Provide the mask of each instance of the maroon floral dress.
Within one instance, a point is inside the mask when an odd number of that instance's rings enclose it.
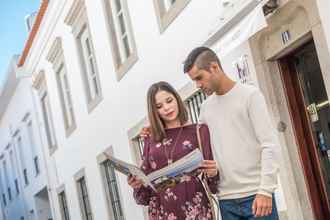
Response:
[[[148,205],[149,219],[166,220],[209,220],[213,219],[211,209],[205,192],[199,180],[193,176],[184,176],[178,184],[163,191],[157,193],[149,187],[142,187],[134,190],[134,197],[137,203],[141,205]],[[198,147],[196,131],[196,124],[186,126],[177,128],[166,129],[166,138],[161,142],[155,142],[150,138],[146,138],[143,156],[142,170],[147,174],[162,168],[168,165],[168,157],[172,156],[173,162],[179,159]],[[213,159],[210,141],[210,135],[207,125],[200,125],[201,143],[202,141],[204,159],[211,160]],[[207,180],[212,193],[217,193],[218,175]]]

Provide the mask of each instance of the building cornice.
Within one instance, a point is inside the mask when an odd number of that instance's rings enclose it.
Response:
[[[60,37],[56,37],[56,38],[51,47],[49,53],[48,53],[46,58],[49,62],[54,63],[56,59],[60,54],[62,49],[62,42]]]
[[[21,56],[18,63],[18,67],[19,67],[23,66],[31,48],[34,40],[38,32],[42,22],[44,16],[49,3],[49,0],[42,0],[42,2],[39,10],[34,23],[32,29],[29,34],[28,38],[26,42]]]
[[[83,0],[75,0],[70,9],[69,10],[68,14],[64,20],[65,23],[70,26],[73,26],[74,24],[77,20],[82,11],[84,11],[85,7]]]
[[[43,81],[44,81],[45,77],[45,73],[43,70],[41,71],[37,74],[33,74],[32,77],[32,84],[33,88],[37,89],[38,90],[40,89]]]

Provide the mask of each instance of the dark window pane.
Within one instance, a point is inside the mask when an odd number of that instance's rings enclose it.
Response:
[[[19,194],[20,193],[18,184],[18,180],[16,178],[15,180],[14,183],[15,181],[15,185],[16,193]]]
[[[121,0],[115,0],[116,5],[116,9],[118,13],[120,11],[122,6],[121,5]]]
[[[109,196],[111,203],[112,208],[114,215],[114,219],[123,219],[122,207],[121,204],[119,194],[118,186],[114,169],[109,163],[108,161],[107,161],[103,163],[103,167],[104,167],[106,181],[109,194],[108,196]]]
[[[123,13],[120,13],[120,15],[118,17],[120,29],[120,32],[123,36],[126,32],[126,30],[124,17]]]
[[[125,52],[125,56],[126,58],[129,57],[130,53],[130,48],[127,34],[123,39],[123,43]]]

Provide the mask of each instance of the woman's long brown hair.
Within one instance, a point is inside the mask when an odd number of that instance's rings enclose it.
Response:
[[[165,125],[163,121],[159,116],[156,104],[156,100],[155,95],[156,97],[157,92],[162,91],[168,92],[174,96],[178,104],[178,117],[181,125],[184,125],[188,120],[188,113],[182,100],[180,96],[176,90],[168,83],[163,81],[153,84],[149,89],[147,95],[148,116],[150,125],[152,139],[157,142],[161,141],[166,137],[165,130]]]

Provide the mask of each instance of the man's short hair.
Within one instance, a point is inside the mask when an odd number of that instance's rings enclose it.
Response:
[[[209,70],[209,67],[212,62],[216,62],[222,70],[222,67],[220,61],[218,57],[214,51],[207,47],[198,47],[194,49],[193,49],[188,56],[184,62],[184,73],[186,73],[190,71],[193,67],[194,65],[198,68],[200,69]]]

